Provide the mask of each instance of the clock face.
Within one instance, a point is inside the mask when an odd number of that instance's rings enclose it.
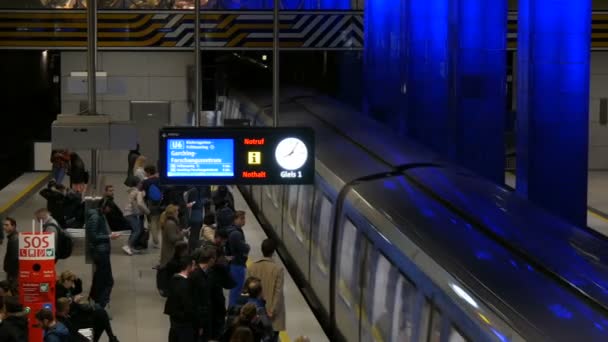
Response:
[[[308,151],[304,142],[297,138],[290,137],[282,140],[277,146],[275,152],[275,157],[277,162],[283,169],[292,171],[301,168],[306,162],[308,158]]]

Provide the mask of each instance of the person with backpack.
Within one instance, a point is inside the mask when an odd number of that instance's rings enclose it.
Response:
[[[231,275],[237,284],[234,288],[230,290],[229,299],[229,306],[234,305],[239,297],[246,277],[246,264],[250,248],[245,239],[243,228],[245,224],[245,211],[238,211],[235,212],[233,224],[227,228],[228,234],[228,240],[226,246],[226,255],[231,256],[230,265],[230,271]]]
[[[55,249],[55,261],[62,259],[66,259],[70,257],[73,249],[73,242],[71,237],[58,223],[50,214],[47,208],[41,208],[36,211],[35,214],[36,221],[42,223],[42,231],[48,233],[54,233],[55,235],[54,241]]]
[[[95,265],[90,293],[90,296],[100,307],[105,308],[109,302],[111,293],[114,283],[111,265],[110,252],[111,254],[111,245],[110,241],[119,237],[119,233],[111,233],[108,228],[107,222],[104,216],[112,211],[114,204],[112,200],[107,198],[102,201],[99,209],[93,209],[89,210],[86,224],[85,226],[87,239],[86,238],[88,253],[92,258]]]
[[[159,248],[159,222],[162,211],[163,192],[162,192],[159,178],[156,167],[153,165],[149,165],[144,168],[145,175],[146,177],[142,183],[142,189],[145,194],[144,198],[150,212],[146,218],[150,229],[150,235],[151,235],[154,248]]]

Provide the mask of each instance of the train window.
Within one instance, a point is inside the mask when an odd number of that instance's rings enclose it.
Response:
[[[367,278],[366,287],[363,295],[367,298],[364,302],[365,317],[370,318],[369,322],[364,320],[363,340],[386,341],[390,340],[391,327],[395,300],[395,294],[398,272],[383,255],[376,250],[371,249],[368,258]]]
[[[287,221],[288,225],[291,229],[295,231],[295,220],[297,212],[298,187],[299,186],[288,186],[288,196],[287,217]]]
[[[422,302],[423,304],[420,315],[420,321],[419,328],[420,335],[418,339],[420,341],[427,341],[427,337],[429,336],[429,332],[430,328],[429,325],[431,309],[431,305],[429,301],[421,294],[420,294],[417,302]]]
[[[442,317],[441,313],[436,309],[434,309],[432,314],[431,321],[431,328],[429,333],[428,340],[430,342],[440,342],[441,340]]]
[[[274,206],[278,209],[280,206],[279,207],[279,202],[281,186],[277,185],[275,185],[270,187],[271,189],[271,198]]]
[[[358,273],[360,266],[358,262],[359,258],[356,253],[361,251],[362,240],[357,238],[357,229],[351,221],[347,219],[342,226],[339,251],[339,282],[338,287],[340,296],[349,308],[354,309],[353,306],[358,297]]]
[[[301,185],[299,191],[298,205],[297,214],[297,220],[296,235],[301,242],[307,241],[309,233],[310,227],[310,219],[311,205],[313,196],[313,192],[314,188],[311,186]]]
[[[317,198],[315,202],[315,224],[313,225],[314,235],[313,241],[315,242],[316,246],[317,265],[323,274],[327,274],[330,254],[330,245],[331,237],[330,233],[332,210],[332,202],[324,195],[322,191],[317,191]]]
[[[466,338],[454,327],[452,327],[448,341],[449,342],[467,342]]]
[[[413,284],[401,275],[399,275],[396,286],[395,297],[395,309],[392,317],[393,321],[392,328],[392,336],[391,341],[403,340],[406,341],[412,341],[414,335],[416,318],[415,310],[417,291]]]

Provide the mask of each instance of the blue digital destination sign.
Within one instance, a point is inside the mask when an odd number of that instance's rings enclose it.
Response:
[[[167,151],[166,168],[168,177],[234,177],[234,139],[201,139],[191,138],[189,139],[167,139]]]

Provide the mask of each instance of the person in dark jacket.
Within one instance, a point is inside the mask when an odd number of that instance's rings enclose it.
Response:
[[[191,288],[193,296],[193,300],[195,311],[195,315],[197,319],[195,323],[200,336],[205,342],[210,338],[209,334],[213,331],[212,326],[211,286],[209,274],[215,263],[216,257],[216,251],[212,248],[206,248],[197,253],[195,268],[190,277]]]
[[[93,328],[93,341],[98,342],[105,330],[110,342],[118,342],[117,338],[114,334],[111,326],[109,317],[106,310],[97,304],[93,305],[87,303],[82,295],[82,282],[72,271],[64,271],[60,276],[56,284],[56,298],[68,298],[70,301],[70,312],[74,313],[73,319],[70,320],[76,329],[89,328]],[[59,306],[58,301],[55,305]]]
[[[89,339],[80,333],[79,333],[78,329],[74,324],[70,315],[70,309],[71,303],[70,299],[65,297],[61,297],[56,300],[56,317],[59,322],[65,325],[68,330],[70,334],[69,342],[89,342]]]
[[[235,287],[230,290],[229,299],[229,306],[234,305],[240,295],[246,275],[246,264],[248,256],[251,247],[246,243],[245,236],[242,228],[245,224],[245,211],[236,211],[233,225],[227,228],[228,234],[228,240],[226,246],[226,254],[232,257],[230,264],[230,272],[232,277],[237,284]]]
[[[166,297],[168,294],[168,289],[170,281],[175,274],[180,272],[179,267],[179,261],[184,257],[189,256],[188,251],[188,243],[184,241],[180,241],[175,245],[174,254],[172,258],[163,266],[159,266],[157,276],[157,287],[161,295]]]
[[[135,162],[141,155],[140,150],[139,152],[140,147],[139,142],[134,150],[130,150],[128,156],[127,155],[128,160],[127,179],[132,176],[134,175],[134,168]],[[126,179],[125,182],[126,184]]]
[[[203,225],[204,211],[205,204],[209,201],[210,195],[210,186],[201,186],[199,187],[195,187],[187,191],[187,206],[190,211],[188,222],[190,229],[189,244],[191,252],[199,247],[199,241],[200,231]]]
[[[268,335],[266,326],[270,324],[263,321],[264,320],[259,314],[260,312],[254,303],[247,303],[241,307],[239,315],[233,322],[228,322],[229,326],[224,333],[220,341],[225,342],[230,342],[233,334],[240,327],[248,327],[253,333],[255,342],[268,341]]]
[[[27,314],[23,312],[23,308],[19,301],[19,298],[15,296],[3,297],[4,310],[0,310],[0,312],[5,312],[0,316],[3,316],[0,326],[0,341],[5,342],[3,341],[27,342],[29,341],[28,334],[28,327]]]
[[[169,342],[191,342],[198,341],[198,333],[196,329],[196,319],[195,304],[189,278],[192,271],[192,260],[188,257],[182,257],[178,262],[178,266],[179,272],[173,275],[170,282],[167,299],[165,304],[164,313],[170,317],[170,321]]]
[[[12,284],[16,284],[18,282],[19,266],[18,253],[19,253],[17,225],[16,220],[10,217],[4,218],[3,226],[3,230],[7,237],[7,244],[5,256],[4,261],[4,270],[7,276],[7,280]]]
[[[39,192],[40,195],[47,200],[47,208],[51,214],[56,219],[60,226],[65,227],[66,225],[64,208],[66,199],[66,188],[63,184],[57,183],[53,180],[47,185],[48,186]]]
[[[228,206],[222,206],[222,207],[218,209],[216,207],[216,223],[217,221],[216,228],[218,230],[224,230],[228,228],[233,225],[234,219],[235,211]]]
[[[211,313],[211,319],[210,330],[208,335],[211,340],[219,340],[225,328],[226,306],[226,300],[224,294],[224,289],[229,290],[237,285],[230,275],[229,266],[227,260],[221,251],[223,248],[222,244],[227,239],[221,235],[225,232],[216,232],[216,240],[217,247],[215,249],[217,256],[217,260],[211,268],[209,274],[210,301]],[[214,248],[212,247],[203,247],[206,248]]]
[[[109,226],[111,231],[120,231],[131,230],[131,227],[128,221],[126,220],[122,211],[119,207],[114,200],[114,186],[110,184],[105,186],[102,202],[109,201],[108,204],[110,206],[109,210],[104,213],[104,216]]]
[[[70,335],[68,330],[66,326],[56,320],[54,316],[52,311],[48,309],[42,309],[36,313],[35,317],[41,327],[44,331],[44,335],[43,342],[69,342]]]
[[[235,210],[234,205],[234,199],[232,194],[226,185],[220,185],[214,193],[213,192],[212,200],[216,211],[224,207],[229,207],[233,211]]]
[[[70,177],[70,188],[74,185],[82,185],[88,183],[88,174],[84,162],[78,154],[74,152],[70,152],[70,164],[68,173]]]
[[[111,249],[110,240],[118,238],[119,234],[110,232],[108,228],[104,215],[109,213],[112,209],[113,201],[109,200],[103,200],[99,209],[93,209],[89,211],[86,226],[87,248],[95,266],[90,294],[92,299],[104,309],[109,302],[111,293],[114,283],[111,265],[110,255]]]

